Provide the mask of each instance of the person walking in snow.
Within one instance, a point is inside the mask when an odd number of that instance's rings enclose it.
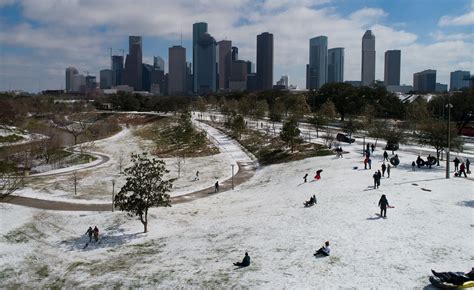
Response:
[[[329,256],[331,251],[331,248],[329,242],[330,241],[326,241],[324,245],[320,248],[313,254],[315,257],[320,255],[325,256]]]
[[[199,171],[196,171],[196,175],[194,180],[197,181],[199,180]]]
[[[216,181],[215,186],[215,193],[219,192],[219,185],[218,181]]]
[[[370,150],[370,143],[367,143],[366,146],[366,152],[369,152]]]
[[[390,174],[391,166],[389,163],[387,166],[387,178],[390,178]]]
[[[99,238],[99,230],[96,225],[93,230],[93,234],[94,236],[95,242],[98,242]]]
[[[465,169],[465,163],[461,163],[460,168],[458,175],[460,178],[463,173],[464,175],[467,179],[467,177]]]
[[[458,168],[460,161],[457,157],[453,160],[455,167],[454,171],[455,170],[456,173],[459,169]]]
[[[368,158],[367,156],[364,160],[364,169],[367,169],[368,159]]]
[[[372,142],[371,147],[371,149],[372,153],[373,153],[375,149],[375,146]]]
[[[376,170],[373,175],[374,185],[374,189],[378,188],[377,187],[377,184],[378,174]]]
[[[381,217],[386,217],[387,206],[388,207],[389,207],[389,203],[385,195],[386,194],[383,194],[380,199],[378,205],[380,208],[381,209],[380,214]]]
[[[412,171],[415,171],[415,168],[416,164],[414,160],[412,163]]]
[[[381,166],[382,172],[382,176],[384,176],[386,170],[386,166],[384,161],[383,164]]]
[[[372,161],[370,157],[369,156],[368,161],[369,169],[371,169],[371,165]]]
[[[466,164],[465,162],[466,166],[466,170],[467,174],[468,174],[472,173],[470,171],[470,163],[469,159],[466,159]]]
[[[90,226],[85,234],[87,234],[89,237],[89,242],[90,242],[92,241],[93,231],[92,227]]]
[[[308,182],[307,181],[308,174],[307,172],[303,178],[304,179],[304,183]]]
[[[379,169],[377,172],[377,188],[380,186],[382,174],[381,173]]]
[[[383,161],[387,160],[385,161],[389,162],[388,155],[389,154],[385,151],[384,150],[383,157],[384,157]]]

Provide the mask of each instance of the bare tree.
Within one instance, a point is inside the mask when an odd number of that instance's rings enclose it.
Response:
[[[77,171],[73,171],[71,178],[72,184],[73,182],[74,190],[74,195],[77,195],[77,190],[78,178]]]
[[[119,153],[118,160],[119,170],[119,174],[123,173],[122,172],[122,169],[125,156],[124,157],[124,152],[121,150]]]
[[[4,199],[19,189],[23,186],[23,177],[20,175],[11,171],[4,170],[0,170],[0,200]]]

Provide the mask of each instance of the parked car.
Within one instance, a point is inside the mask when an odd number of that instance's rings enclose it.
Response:
[[[399,144],[397,143],[393,144],[389,143],[385,146],[385,150],[395,151],[399,149]]]
[[[350,144],[351,143],[355,142],[355,139],[351,138],[350,138],[347,136],[341,133],[338,133],[336,136],[336,140],[340,141],[341,142],[345,142]]]

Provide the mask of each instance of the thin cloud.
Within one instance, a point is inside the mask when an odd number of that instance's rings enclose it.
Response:
[[[458,16],[448,16],[448,15],[441,17],[438,24],[443,27],[444,26],[461,26],[474,25],[474,11]]]

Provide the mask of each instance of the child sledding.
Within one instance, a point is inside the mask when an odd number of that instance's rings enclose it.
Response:
[[[316,204],[317,204],[317,200],[314,194],[309,200],[304,202],[303,205],[306,207],[310,207]]]

